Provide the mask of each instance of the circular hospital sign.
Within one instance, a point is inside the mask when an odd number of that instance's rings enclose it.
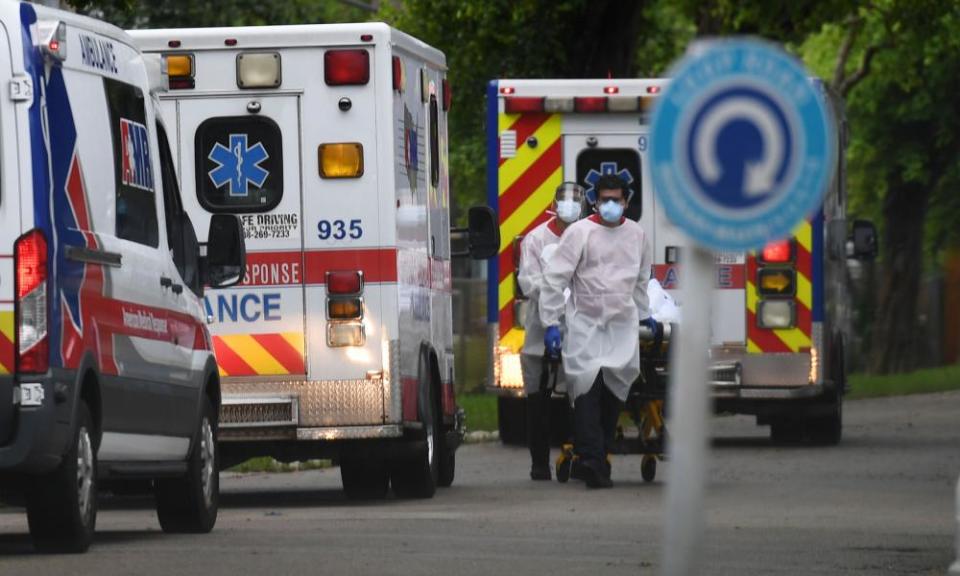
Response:
[[[776,46],[757,40],[715,40],[697,46],[672,69],[671,80],[654,109],[651,134],[651,169],[655,190],[669,219],[695,240],[716,250],[744,250],[761,248],[768,241],[789,235],[798,223],[817,208],[830,181],[835,159],[834,130],[820,82],[809,77],[799,62]]]

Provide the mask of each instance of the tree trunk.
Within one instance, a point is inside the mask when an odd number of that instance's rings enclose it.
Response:
[[[881,247],[884,257],[883,267],[879,289],[879,300],[872,338],[871,371],[878,373],[903,372],[917,367],[916,338],[918,297],[923,267],[923,235],[929,188],[917,182],[903,182],[899,175],[891,181],[885,198],[883,211],[886,225]]]
[[[576,41],[571,43],[571,50],[569,54],[569,72],[571,77],[580,78],[632,77],[634,60],[643,25],[643,12],[646,2],[635,0],[595,0],[587,5],[577,22]]]

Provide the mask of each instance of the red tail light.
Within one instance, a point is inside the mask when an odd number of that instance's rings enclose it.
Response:
[[[452,91],[450,87],[449,80],[445,78],[442,82],[442,88],[443,110],[447,111],[450,109],[452,101]]]
[[[574,99],[574,108],[576,112],[585,113],[607,112],[607,97],[578,97]]]
[[[607,86],[605,87],[604,88],[604,93],[607,94],[618,94],[620,89],[616,86]]]
[[[345,49],[343,50],[327,50],[324,55],[324,75],[326,84],[331,86],[348,85],[366,85],[369,81],[369,53],[362,49]]]
[[[49,362],[49,343],[47,325],[47,243],[42,231],[34,229],[17,239],[14,246],[16,275],[15,279],[17,339],[17,371],[23,373],[42,373],[47,371]]]
[[[403,73],[401,60],[399,56],[393,56],[392,61],[392,71],[393,89],[399,92],[403,90]]]
[[[793,260],[793,244],[791,240],[787,239],[769,243],[764,247],[761,253],[761,260],[766,263],[785,263]]]
[[[362,293],[363,283],[362,273],[358,271],[328,271],[326,277],[328,294],[337,295],[351,295]]]
[[[505,113],[519,113],[544,112],[544,106],[545,98],[541,97],[509,97],[504,99],[505,103]]]

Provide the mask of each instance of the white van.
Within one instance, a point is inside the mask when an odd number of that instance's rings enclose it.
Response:
[[[206,303],[224,384],[221,445],[225,463],[266,454],[282,460],[332,458],[340,463],[344,488],[350,497],[384,497],[390,484],[398,496],[427,497],[454,481],[454,454],[463,428],[454,397],[450,204],[447,150],[447,121],[451,95],[443,53],[382,23],[131,31],[143,51],[162,55],[169,66],[171,90],[160,98],[163,117],[179,137],[171,144],[178,155],[185,207],[200,229],[216,214],[241,214],[249,250],[245,282],[235,288],[210,292]],[[490,210],[480,206],[471,212],[475,233],[485,221],[488,238],[473,234],[472,256],[483,257],[482,245],[496,253],[496,228]]]
[[[166,82],[158,59],[143,57],[123,31],[95,20],[26,3],[2,2],[0,6],[0,144],[0,474],[0,489],[12,500],[25,499],[31,535],[38,549],[83,552],[92,541],[97,511],[97,486],[102,482],[155,481],[158,517],[165,532],[205,532],[211,530],[217,518],[218,489],[216,435],[220,399],[219,376],[202,302],[203,285],[225,286],[242,277],[244,246],[238,219],[222,215],[212,226],[204,257],[180,200],[174,166],[153,95]]]

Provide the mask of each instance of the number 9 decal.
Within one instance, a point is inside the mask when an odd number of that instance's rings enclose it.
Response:
[[[640,136],[638,140],[638,147],[639,151],[644,152],[647,150],[648,146],[648,140],[647,136]]]

